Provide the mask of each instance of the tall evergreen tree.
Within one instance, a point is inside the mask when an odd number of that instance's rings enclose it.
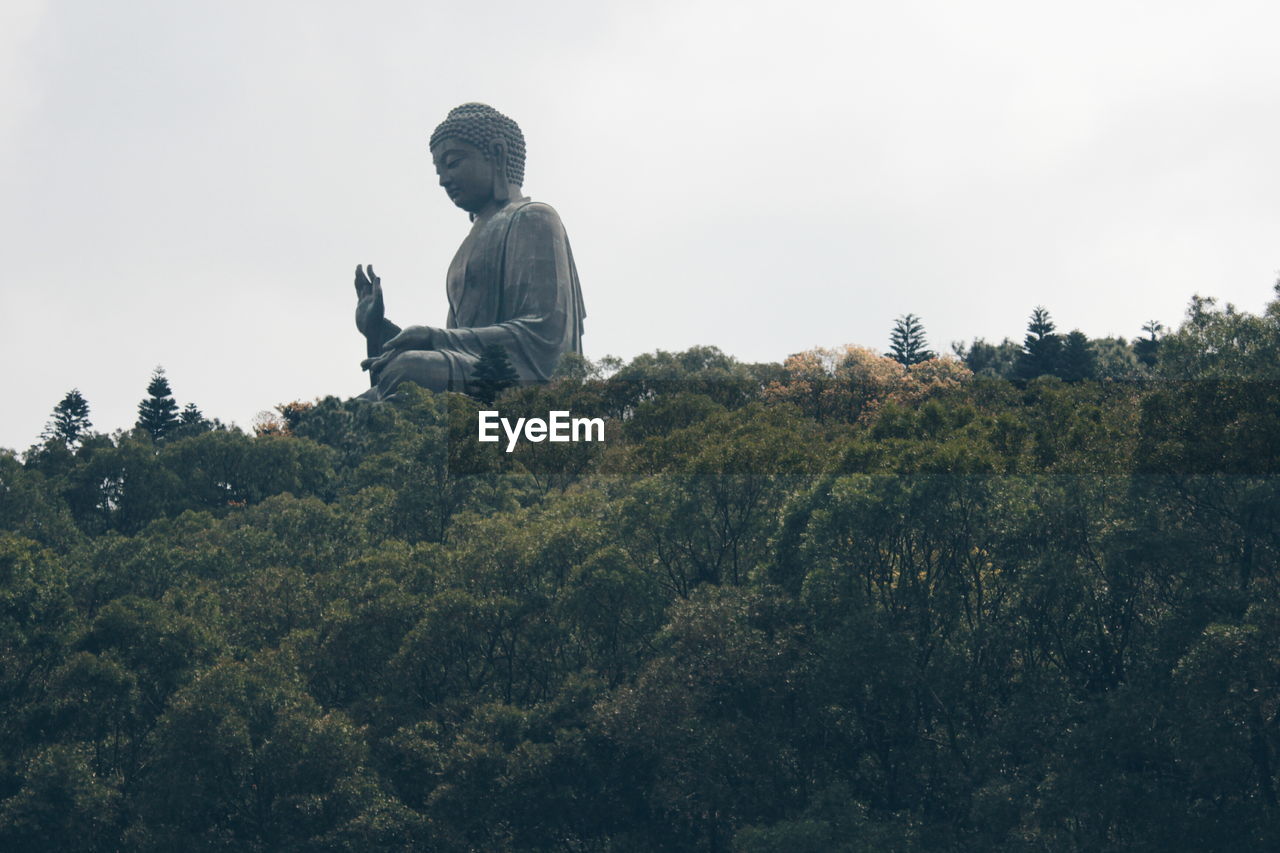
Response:
[[[505,347],[500,344],[492,344],[485,348],[473,371],[470,383],[472,395],[483,402],[491,404],[502,391],[518,383],[519,376],[510,360]]]
[[[936,357],[932,351],[928,350],[923,326],[919,317],[909,313],[897,319],[891,335],[891,349],[886,355],[907,367]]]
[[[1063,379],[1070,382],[1096,378],[1097,370],[1097,355],[1092,344],[1084,333],[1077,329],[1069,333],[1065,339],[1056,373]]]
[[[156,442],[164,439],[179,423],[178,406],[172,395],[171,389],[162,367],[157,367],[147,388],[148,397],[139,403],[138,409],[139,415],[136,427],[145,430]]]
[[[203,415],[195,403],[188,403],[182,410],[179,416],[179,422],[182,426],[187,427],[199,428],[207,425],[208,421]]]
[[[1063,345],[1062,337],[1055,332],[1055,326],[1047,309],[1038,305],[1033,311],[1028,325],[1028,329],[1015,371],[1016,378],[1026,380],[1048,374],[1056,374],[1059,368]]]
[[[44,439],[55,439],[70,449],[77,445],[92,425],[89,416],[89,405],[77,388],[72,388],[54,408],[51,420],[47,425],[43,434]]]
[[[178,415],[177,422],[166,436],[171,439],[182,438],[201,434],[215,428],[215,423],[206,417],[194,403],[187,403]]]

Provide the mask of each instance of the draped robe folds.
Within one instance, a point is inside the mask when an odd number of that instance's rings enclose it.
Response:
[[[434,330],[431,349],[402,351],[384,366],[373,390],[378,398],[388,397],[401,382],[410,381],[434,390],[465,391],[476,363],[487,346],[501,344],[523,383],[548,381],[565,352],[581,353],[584,310],[579,281],[566,232],[555,210],[546,204],[517,199],[487,217],[478,218],[452,260],[447,274],[447,292],[450,308],[446,328]],[[370,356],[378,339],[386,340],[399,330],[386,320],[380,335],[369,337]],[[440,359],[447,365],[448,389],[439,387]]]

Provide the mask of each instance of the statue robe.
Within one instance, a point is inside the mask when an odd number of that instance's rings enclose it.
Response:
[[[548,381],[565,352],[581,353],[584,310],[580,286],[567,235],[555,210],[545,204],[518,198],[487,218],[478,218],[452,260],[447,275],[447,293],[450,306],[446,329],[436,329],[430,350],[403,352],[386,365],[377,378],[376,395],[385,399],[400,382],[412,381],[434,390],[465,391],[477,361],[487,345],[502,344],[523,383]],[[438,387],[438,361],[441,356],[448,365],[448,389]],[[387,337],[399,330],[387,322]]]

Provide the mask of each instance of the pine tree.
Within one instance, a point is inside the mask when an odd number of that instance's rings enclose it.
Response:
[[[517,384],[519,380],[519,376],[510,360],[505,347],[500,344],[493,344],[485,348],[473,371],[469,387],[473,396],[485,403],[492,403],[502,391]]]
[[[178,416],[177,422],[174,426],[166,435],[169,440],[199,435],[215,428],[215,423],[204,416],[195,403],[188,403],[181,411]]]
[[[885,355],[908,367],[915,364],[935,358],[935,353],[927,349],[924,329],[919,317],[909,313],[897,320],[891,335],[891,350]]]
[[[1046,374],[1056,374],[1059,368],[1063,344],[1062,337],[1055,333],[1055,327],[1046,308],[1038,305],[1033,311],[1015,373],[1016,378],[1027,380]]]
[[[201,428],[207,425],[208,421],[199,409],[194,403],[189,403],[182,409],[178,419],[180,425],[184,427]]]
[[[70,449],[74,449],[92,425],[89,416],[89,405],[77,388],[72,388],[53,409],[52,416],[43,433],[43,438],[57,440]]]
[[[162,367],[157,367],[147,388],[148,398],[140,402],[138,408],[139,416],[136,427],[145,430],[156,442],[164,439],[179,423],[177,402],[173,399],[171,389]]]
[[[1084,333],[1077,329],[1067,335],[1056,373],[1065,381],[1072,382],[1095,378],[1097,371],[1097,356],[1092,344]]]

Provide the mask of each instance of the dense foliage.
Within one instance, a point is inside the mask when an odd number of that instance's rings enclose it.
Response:
[[[608,419],[605,443],[523,444],[513,453],[475,442],[477,401],[409,389],[393,405],[330,400],[285,406],[253,436],[192,419],[183,432],[166,406],[165,430],[52,439],[22,456],[0,455],[0,850],[493,851],[1056,851],[1273,850],[1280,846],[1276,785],[1280,746],[1280,300],[1259,318],[1197,300],[1182,328],[1161,339],[1143,378],[1120,382],[994,379],[947,358],[906,365],[864,349],[814,350],[777,365],[744,365],[712,348],[646,355],[611,371],[574,359],[550,386],[506,389],[495,406],[507,417],[559,409]],[[1044,356],[1045,324],[1025,353]]]

